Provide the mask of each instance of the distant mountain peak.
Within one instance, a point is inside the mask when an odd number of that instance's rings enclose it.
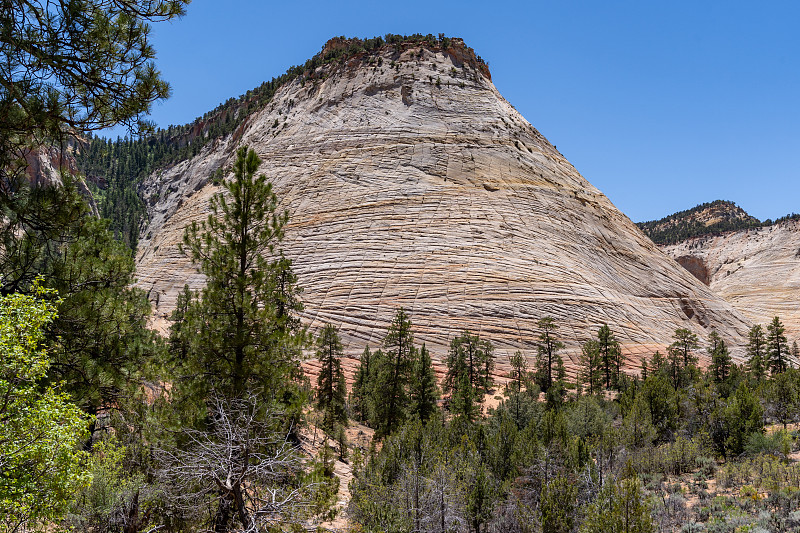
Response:
[[[730,200],[716,200],[711,202],[700,204],[690,209],[678,212],[658,220],[643,222],[636,224],[657,244],[673,244],[692,237],[715,234],[762,226],[761,221],[750,215],[743,209]]]

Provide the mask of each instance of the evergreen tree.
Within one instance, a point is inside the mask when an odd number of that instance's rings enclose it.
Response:
[[[317,407],[323,414],[322,428],[329,434],[334,434],[336,427],[347,423],[347,417],[345,405],[346,397],[346,390],[344,374],[341,367],[341,359],[343,355],[343,349],[338,332],[336,327],[327,323],[317,339],[317,349],[316,356],[321,361],[321,366],[317,384]]]
[[[491,370],[493,369],[493,348],[490,342],[483,340],[477,335],[473,335],[469,331],[465,331],[460,335],[451,340],[450,347],[446,361],[447,371],[444,381],[444,390],[453,398],[458,397],[458,412],[465,414],[474,412],[473,406],[469,406],[463,403],[469,401],[482,403],[484,396],[492,386]],[[469,391],[459,389],[467,387]]]
[[[747,353],[749,357],[748,362],[748,370],[756,382],[761,382],[766,374],[767,366],[766,337],[763,329],[761,325],[755,324],[749,331],[748,336]]]
[[[679,388],[686,380],[686,375],[690,368],[697,363],[697,358],[693,353],[699,346],[699,342],[697,336],[689,330],[684,328],[677,328],[673,337],[675,340],[668,349],[670,373],[674,388]]]
[[[300,348],[305,345],[306,335],[294,315],[301,310],[289,264],[280,254],[278,249],[288,217],[287,213],[278,211],[278,201],[264,175],[255,176],[261,161],[254,151],[241,146],[234,164],[234,179],[223,183],[225,193],[211,197],[209,218],[201,224],[194,223],[185,230],[182,248],[197,265],[206,278],[207,284],[198,297],[189,302],[182,321],[172,324],[173,334],[179,327],[180,335],[189,345],[187,357],[177,361],[182,378],[178,382],[183,392],[203,402],[212,392],[223,397],[240,398],[245,391],[264,395],[266,399],[292,403],[295,393],[285,397],[299,371]]]
[[[797,417],[798,405],[800,402],[800,391],[798,391],[796,370],[790,369],[785,372],[774,375],[768,384],[766,395],[767,408],[769,413],[775,420],[783,425],[785,431],[788,423],[795,421]]]
[[[589,505],[583,525],[580,529],[580,533],[654,533],[656,529],[650,510],[639,480],[637,476],[631,476],[618,482],[613,480],[604,484],[596,501]]]
[[[754,433],[763,433],[763,409],[757,396],[742,383],[724,408],[724,425],[725,431],[723,435],[724,440],[722,452],[727,457],[739,456],[744,450],[744,445],[748,437]]]
[[[371,398],[373,377],[378,365],[373,365],[373,358],[380,358],[380,352],[374,356],[370,351],[369,346],[366,346],[360,360],[358,368],[355,375],[351,395],[351,404],[354,415],[359,421],[364,422],[368,421],[371,417],[371,411],[369,402]]]
[[[652,374],[663,373],[668,373],[668,361],[662,356],[658,350],[653,354],[650,365],[650,369]]]
[[[594,340],[589,340],[584,343],[581,348],[579,377],[582,384],[588,387],[588,393],[592,395],[599,392],[602,380],[600,362],[600,348],[598,342]]]
[[[558,326],[553,318],[548,316],[541,319],[536,323],[540,333],[539,333],[537,345],[538,351],[536,367],[536,371],[537,381],[541,389],[546,393],[553,384],[557,376],[554,377],[554,372],[557,368],[560,360],[563,367],[563,362],[557,352],[565,346],[554,336]]]
[[[621,349],[620,345],[606,323],[598,331],[598,350],[606,388],[618,388],[620,379],[622,358]]]
[[[709,346],[707,350],[712,359],[709,371],[713,377],[714,382],[719,385],[726,382],[731,375],[732,360],[729,354],[726,344],[716,331],[712,331],[709,337]]]
[[[373,389],[375,416],[376,436],[381,437],[391,434],[405,420],[408,404],[408,385],[417,349],[413,345],[413,335],[411,331],[411,320],[401,307],[396,313],[390,325],[383,343],[384,352]]]
[[[510,407],[513,415],[514,420],[519,428],[522,414],[522,392],[523,388],[528,389],[529,385],[527,369],[527,363],[521,352],[517,351],[510,359],[511,371],[510,377],[511,379],[507,387],[510,392],[509,396],[511,405]]]
[[[149,38],[150,22],[168,20],[183,15],[186,0],[134,0],[123,2],[109,2],[97,0],[64,0],[55,3],[38,0],[8,3],[0,13],[0,21],[4,30],[1,46],[4,67],[0,70],[0,160],[0,203],[10,207],[26,178],[24,171],[29,148],[45,142],[58,143],[75,134],[124,124],[135,130],[146,131],[151,125],[144,120],[153,103],[169,96],[169,87],[153,64],[155,53]]]
[[[130,251],[124,244],[114,240],[106,221],[86,217],[75,227],[74,240],[62,248],[59,259],[47,266],[50,277],[48,285],[57,290],[60,296],[59,315],[48,326],[47,333],[53,345],[50,378],[54,381],[62,381],[82,408],[91,414],[96,414],[102,409],[118,405],[130,386],[138,386],[137,378],[145,364],[157,354],[158,349],[154,333],[146,327],[151,308],[143,290],[133,287],[135,266]]]
[[[767,327],[767,353],[770,371],[773,375],[787,371],[788,366],[788,360],[789,350],[787,340],[784,334],[785,329],[777,315]]]
[[[436,402],[440,398],[440,394],[435,375],[433,370],[431,357],[424,343],[423,344],[415,361],[410,384],[410,415],[416,417],[424,424],[433,415],[436,410]]]

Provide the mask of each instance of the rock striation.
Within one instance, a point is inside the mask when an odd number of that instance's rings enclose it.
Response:
[[[800,220],[789,219],[771,226],[742,230],[719,235],[693,238],[664,248],[666,253],[680,261],[697,265],[702,264],[712,290],[727,300],[752,322],[766,324],[775,316],[779,316],[786,327],[787,336],[791,342],[796,339],[800,345]]]
[[[456,39],[445,49],[424,44],[391,45],[323,67],[282,87],[266,107],[250,116],[234,134],[207,145],[196,157],[151,175],[139,189],[150,213],[136,258],[140,286],[149,291],[162,329],[183,284],[199,289],[204,281],[177,248],[185,226],[208,215],[208,199],[221,189],[210,179],[221,168],[226,175],[237,147],[247,143],[264,159],[260,170],[269,177],[291,218],[283,246],[304,288],[304,321],[313,329],[330,322],[340,327],[347,355],[358,356],[366,345],[378,347],[397,307],[404,306],[412,317],[416,342],[425,342],[436,358],[444,358],[450,338],[467,328],[494,342],[500,374],[514,351],[535,357],[536,321],[549,314],[556,319],[568,348],[567,371],[575,371],[579,344],[595,334],[601,324],[608,323],[623,343],[630,367],[638,369],[638,355],[665,347],[677,327],[688,327],[704,339],[712,328],[737,347],[749,326],[742,314],[667,256],[589,182],[497,92],[484,65],[471,61],[470,50]]]

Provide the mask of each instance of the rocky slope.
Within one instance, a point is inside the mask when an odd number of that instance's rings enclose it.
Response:
[[[693,238],[664,248],[665,252],[683,264],[693,264],[695,269],[705,271],[706,282],[712,290],[727,300],[753,322],[765,324],[775,316],[779,316],[786,327],[788,339],[800,341],[800,220],[789,219],[771,226],[731,232],[722,235]]]
[[[624,344],[632,366],[637,367],[636,355],[664,347],[677,327],[689,327],[704,339],[712,327],[737,346],[748,325],[742,315],[664,254],[509,104],[492,85],[488,71],[457,39],[446,49],[428,44],[392,45],[317,69],[312,80],[303,76],[282,87],[268,106],[250,117],[233,135],[206,145],[198,156],[150,176],[140,191],[148,206],[149,222],[142,234],[137,255],[139,285],[149,291],[162,325],[184,283],[198,289],[204,281],[177,248],[185,225],[206,217],[209,197],[220,190],[209,179],[219,168],[227,172],[236,148],[247,143],[260,154],[265,172],[291,216],[283,250],[292,260],[304,290],[305,320],[313,329],[327,322],[340,326],[347,355],[358,355],[365,345],[378,346],[396,308],[403,306],[411,313],[416,338],[441,359],[452,336],[467,328],[493,341],[501,373],[508,355],[518,350],[533,357],[537,319],[553,315],[570,350],[567,369],[574,370],[578,343],[592,336],[603,322],[609,324]]]

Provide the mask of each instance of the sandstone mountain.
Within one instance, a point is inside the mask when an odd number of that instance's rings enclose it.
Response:
[[[704,339],[713,327],[737,348],[749,324],[737,310],[668,257],[575,168],[496,91],[486,66],[459,40],[422,43],[395,43],[328,63],[283,85],[265,107],[249,116],[234,133],[205,144],[195,157],[151,174],[139,188],[149,214],[137,251],[138,284],[149,291],[162,329],[183,284],[199,289],[204,281],[177,248],[186,225],[207,216],[209,197],[220,190],[213,177],[228,173],[236,148],[246,143],[263,158],[262,167],[291,216],[284,247],[304,288],[304,321],[315,329],[328,322],[340,327],[347,354],[355,357],[367,344],[377,348],[396,309],[403,305],[412,316],[415,338],[441,360],[452,337],[467,328],[495,343],[499,372],[515,350],[534,357],[537,319],[554,316],[569,350],[568,371],[574,371],[579,343],[594,335],[601,324],[608,323],[623,343],[631,368],[638,368],[637,355],[665,347],[677,327],[687,327]]]
[[[766,324],[775,316],[779,316],[786,327],[789,340],[797,340],[800,344],[800,218],[789,218],[773,225],[693,238],[664,247],[664,251],[692,271],[701,273],[698,277],[708,284],[711,289],[729,302],[754,323]]]

